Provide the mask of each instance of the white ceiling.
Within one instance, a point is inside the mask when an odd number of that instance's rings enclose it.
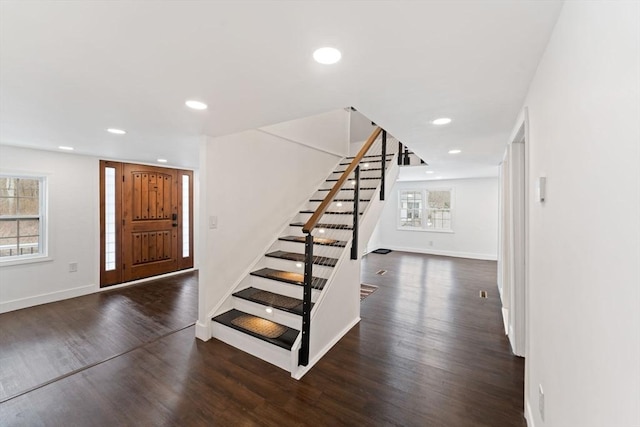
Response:
[[[555,1],[239,1],[224,2],[212,1],[4,1],[0,2],[0,143],[56,150],[58,145],[73,145],[78,153],[152,163],[159,157],[168,158],[173,166],[198,167],[198,135],[218,136],[352,106],[388,130],[443,173],[497,165],[562,4]],[[333,66],[319,65],[311,59],[313,50],[326,44],[342,50],[342,61]],[[187,109],[183,101],[192,98],[206,101],[210,109],[200,112]],[[442,115],[454,119],[450,125],[438,128],[429,121]],[[127,129],[127,136],[116,136],[104,132],[109,127]],[[446,152],[457,147],[464,151],[454,157]]]

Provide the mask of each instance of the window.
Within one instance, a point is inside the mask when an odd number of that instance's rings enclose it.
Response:
[[[419,190],[417,191],[405,190],[400,192],[400,228],[422,228],[423,210],[423,191]]]
[[[450,188],[445,190],[427,190],[427,208],[425,228],[431,230],[451,230],[451,192]]]
[[[428,231],[452,231],[452,211],[453,189],[412,189],[410,190],[400,190],[399,195],[399,229],[419,230]]]
[[[6,261],[27,258],[31,258],[46,255],[45,226],[45,177],[22,176],[0,175],[0,261]]]

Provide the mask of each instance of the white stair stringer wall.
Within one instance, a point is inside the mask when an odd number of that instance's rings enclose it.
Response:
[[[312,297],[314,304],[311,315],[310,348],[309,365],[305,366],[298,366],[298,356],[301,343],[301,333],[297,338],[290,351],[215,322],[210,322],[211,336],[289,372],[294,378],[299,379],[336,343],[360,320],[360,260],[350,260],[351,238],[344,238],[347,243],[342,250],[335,267],[331,269],[322,266],[314,265],[314,276],[325,277],[327,281],[322,291],[313,290]],[[301,299],[303,287],[253,276],[248,273],[265,266],[284,267],[288,261],[269,258],[264,256],[267,252],[285,248],[292,243],[280,242],[278,238],[293,232],[288,223],[300,219],[300,214],[296,214],[293,219],[284,224],[280,232],[262,254],[258,256],[240,279],[227,292],[222,300],[209,314],[210,319],[233,308],[297,329],[301,331],[301,317],[274,309],[272,314],[266,314],[264,308],[254,303],[234,297],[235,292],[252,286],[258,288]],[[359,245],[366,243],[374,229],[385,202],[380,200],[380,182],[371,195],[371,201],[367,203],[359,223]],[[397,157],[391,160],[385,178],[386,194],[388,194],[398,175]],[[300,244],[300,251],[304,251],[304,245]]]

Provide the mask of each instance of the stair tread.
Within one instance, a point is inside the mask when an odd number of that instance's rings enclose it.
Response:
[[[363,158],[367,158],[382,157],[382,155],[380,154],[376,154],[372,155],[367,155],[363,156]],[[394,153],[390,153],[386,154],[387,159],[388,157],[392,157],[396,154]],[[355,156],[350,156],[345,158],[346,159],[351,159],[351,160],[355,159]]]
[[[273,258],[283,259],[298,262],[305,262],[305,253],[299,253],[283,251],[276,251],[265,254],[265,256]],[[334,258],[319,256],[313,256],[313,264],[322,266],[333,267],[337,264],[338,259]]]
[[[353,230],[352,225],[342,224],[317,224],[315,228],[337,229],[348,230]],[[303,227],[305,223],[299,222],[294,222],[296,223],[291,223],[290,226],[297,227]]]
[[[212,318],[212,320],[216,322],[254,337],[270,343],[290,351],[299,334],[299,331],[276,323],[277,326],[285,328],[285,332],[277,338],[269,338],[247,329],[232,323],[233,320],[244,315],[256,320],[262,319],[271,322],[270,320],[251,315],[235,309],[233,309]]]
[[[252,272],[249,274],[251,275],[268,279],[301,286],[304,284],[304,274],[269,268],[263,268]],[[326,283],[326,279],[317,277],[312,277],[312,287],[321,291]]]
[[[371,163],[381,163],[382,161],[382,159],[378,159],[380,160],[369,160],[366,162]],[[341,163],[338,165],[342,166],[346,166],[351,164],[351,162],[346,162],[348,163]],[[393,159],[387,158],[386,162],[389,162]]]
[[[273,292],[267,291],[252,287],[250,287],[234,293],[233,296],[239,298],[259,304],[298,315],[302,315],[303,309],[303,301],[300,299],[288,297]],[[283,304],[278,301],[278,299],[286,299],[287,304]],[[265,301],[266,299],[270,301]]]
[[[370,171],[380,171],[383,169],[381,168],[361,168],[360,173],[362,173]],[[334,171],[331,173],[343,173],[347,170],[343,170],[341,171]]]
[[[353,215],[353,211],[325,211],[325,214],[334,215]],[[300,213],[307,214],[311,214],[315,213],[315,210],[301,210]],[[364,214],[362,213],[364,212],[359,212],[360,215]]]
[[[376,187],[361,187],[359,188],[362,192],[362,190],[376,190]],[[343,188],[339,191],[353,191],[356,189],[354,188]],[[331,191],[331,188],[327,189],[318,189],[318,191]]]
[[[354,201],[353,197],[352,199],[343,199],[337,198],[332,200],[335,202],[337,201],[344,202],[352,202]],[[321,202],[325,199],[310,199],[310,202]],[[360,202],[370,202],[371,199],[359,199]]]
[[[360,180],[378,180],[382,178],[378,176],[379,177],[360,177]],[[341,178],[332,178],[325,180],[328,182],[336,182]]]
[[[318,245],[340,247],[346,247],[346,242],[333,239],[325,238],[317,237],[319,236],[314,236],[313,240],[314,244]],[[305,236],[283,236],[277,240],[284,241],[300,243],[305,243]]]

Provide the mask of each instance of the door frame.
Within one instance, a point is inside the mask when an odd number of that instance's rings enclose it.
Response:
[[[194,249],[194,204],[195,194],[194,171],[187,169],[171,168],[152,164],[132,163],[108,160],[99,160],[99,187],[100,247],[100,288],[118,285],[131,281],[145,280],[142,278],[125,280],[123,269],[124,264],[123,255],[123,211],[124,195],[123,191],[124,165],[129,164],[144,167],[151,167],[171,170],[176,172],[178,177],[177,203],[180,221],[182,219],[183,207],[182,180],[185,175],[189,177],[189,193],[188,220],[189,228],[188,232],[189,242],[188,250],[190,255],[183,257],[183,233],[179,231],[177,241],[177,258],[176,269],[168,274],[194,267],[195,256]],[[106,181],[105,172],[106,167],[115,168],[115,213],[116,217],[115,226],[115,270],[106,271],[106,220],[105,185]]]
[[[529,129],[528,110],[525,108],[514,134],[507,146],[500,173],[501,184],[500,211],[500,225],[498,271],[498,284],[502,301],[502,310],[505,332],[508,337],[514,355],[526,357],[528,350],[527,332],[528,328],[529,256],[529,197],[530,193],[529,166]]]

